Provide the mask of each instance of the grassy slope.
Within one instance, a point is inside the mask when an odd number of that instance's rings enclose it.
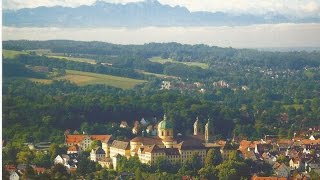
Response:
[[[146,82],[146,81],[123,77],[108,75],[93,73],[79,71],[67,70],[66,75],[61,77],[50,79],[45,79],[29,78],[29,80],[36,82],[42,83],[46,83],[46,84],[50,83],[54,80],[68,80],[75,83],[79,85],[99,84],[103,84],[115,87],[126,89],[130,89],[134,87],[136,85]],[[95,60],[91,59],[83,58],[67,57],[60,55],[53,55],[47,50],[31,50],[39,54],[45,55],[49,57],[67,60],[74,61],[82,62],[86,62],[92,64],[96,64]],[[6,58],[11,58],[11,59],[20,54],[28,54],[28,52],[23,51],[3,50],[3,56]]]
[[[75,61],[80,62],[84,62],[92,64],[96,64],[95,60],[86,58],[70,57],[63,56],[51,55],[47,55],[47,57],[54,58],[56,58],[64,60]]]
[[[6,58],[11,58],[11,59],[20,54],[29,54],[29,52],[34,52],[38,55],[43,55],[51,58],[55,58],[63,60],[75,61],[80,62],[84,62],[92,64],[96,64],[96,61],[92,59],[85,58],[73,57],[69,57],[61,55],[54,54],[49,51],[51,50],[44,50],[40,49],[38,50],[22,51],[4,50],[3,51],[3,56]]]
[[[156,77],[168,79],[168,78],[173,79],[178,79],[178,77],[177,76],[173,76],[161,74],[147,72],[142,70],[135,70],[139,73],[146,74],[147,75],[151,75]]]
[[[196,62],[182,62],[176,61],[170,58],[168,59],[163,59],[160,57],[153,57],[149,59],[150,61],[163,64],[168,62],[173,63],[178,63],[190,66],[197,66],[204,69],[208,69],[208,65],[204,63]]]
[[[116,87],[124,89],[130,89],[134,87],[136,85],[144,83],[146,81],[128,78],[109,75],[99,74],[96,73],[82,72],[83,71],[66,70],[66,75],[61,77],[50,79],[41,79],[29,78],[31,81],[43,83],[51,83],[53,79],[54,80],[68,80],[75,83],[79,85],[100,84],[104,84],[110,86]]]
[[[20,54],[29,54],[27,52],[21,51],[8,50],[4,50],[3,49],[2,54],[4,57],[5,58],[13,59],[14,57]]]

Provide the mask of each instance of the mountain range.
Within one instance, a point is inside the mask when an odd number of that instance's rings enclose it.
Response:
[[[320,17],[307,17],[301,18],[293,17],[289,17],[282,14],[271,12],[262,15],[246,14],[234,14],[223,12],[190,12],[187,8],[179,6],[172,7],[168,5],[164,5],[155,0],[146,0],[146,1],[123,4],[108,3],[103,1],[98,1],[91,5],[83,5],[75,8],[58,6],[48,7],[27,8],[16,10],[3,10],[3,26],[26,27],[136,27],[157,26],[161,27],[176,26],[233,26],[259,24],[296,23],[320,23]]]

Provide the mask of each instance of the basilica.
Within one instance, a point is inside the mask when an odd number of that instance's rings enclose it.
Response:
[[[164,115],[163,120],[158,124],[157,129],[157,136],[143,137],[137,137],[131,140],[130,141],[130,156],[138,156],[141,162],[145,163],[152,164],[160,157],[165,157],[169,161],[173,163],[182,163],[188,159],[192,157],[193,154],[198,154],[202,162],[203,162],[206,155],[207,149],[209,145],[213,143],[213,129],[209,120],[205,126],[205,130],[204,135],[201,131],[200,123],[198,117],[194,124],[194,130],[193,135],[189,136],[185,136],[179,135],[174,136],[174,132],[173,125],[171,121],[167,120],[166,115]]]
[[[92,150],[90,156],[92,160],[98,162],[104,166],[116,168],[117,160],[119,156],[123,156],[129,158],[133,156],[137,156],[141,162],[152,165],[154,163],[160,158],[164,158],[173,163],[182,163],[191,158],[193,154],[197,154],[203,163],[209,148],[220,147],[214,141],[214,133],[212,124],[209,119],[204,127],[204,133],[203,131],[198,118],[195,121],[193,127],[193,134],[188,136],[184,136],[180,134],[175,134],[172,121],[168,120],[164,114],[163,120],[154,126],[154,134],[147,136],[142,133],[142,136],[138,136],[130,140],[126,141],[114,140],[108,135],[103,136],[93,135],[66,135],[66,145],[78,146],[83,149],[87,148],[87,147],[93,139],[102,139],[102,147]]]

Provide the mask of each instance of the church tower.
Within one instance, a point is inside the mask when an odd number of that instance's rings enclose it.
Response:
[[[205,126],[205,142],[208,143],[212,143],[213,141],[213,134],[214,130],[212,125],[212,121],[211,123],[209,118],[208,121]]]
[[[174,139],[173,134],[173,125],[171,121],[167,120],[166,115],[164,115],[163,119],[158,125],[158,137],[161,138],[161,139],[163,143],[166,148],[173,148],[173,146],[177,144],[177,141]]]
[[[172,121],[167,120],[165,113],[163,119],[160,123],[159,121],[158,128],[158,136],[162,139],[169,138],[173,138],[173,126],[171,122]]]
[[[201,134],[200,129],[199,118],[197,117],[195,122],[193,126],[194,127],[194,131],[193,135],[200,135]]]

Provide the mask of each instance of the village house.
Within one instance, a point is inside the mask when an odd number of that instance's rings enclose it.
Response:
[[[258,154],[256,154],[252,151],[242,151],[244,152],[239,151],[242,153],[242,157],[245,159],[250,159],[254,161],[257,161],[258,160],[257,155]]]
[[[117,170],[117,165],[119,161],[122,156],[119,154],[114,154],[116,155],[112,156],[112,166],[114,170]]]
[[[69,147],[68,146],[67,154],[75,154],[75,153],[79,154],[80,152],[80,147],[79,149],[78,145],[73,145]]]
[[[314,135],[316,134],[312,135],[308,138],[311,140],[316,140],[320,138],[320,134]]]
[[[300,169],[304,166],[303,165],[302,161],[300,157],[294,157],[296,158],[291,158],[289,162],[289,167],[290,165],[291,170],[302,170]]]
[[[288,178],[282,177],[260,177],[256,175],[255,175],[250,179],[253,180],[288,180]]]
[[[162,82],[160,90],[170,90],[171,88],[171,82],[169,81],[162,81]]]
[[[125,157],[129,158],[130,156],[130,143],[126,141],[124,141],[114,140],[111,145],[110,148],[110,156],[111,158],[117,155],[118,154]]]
[[[305,171],[308,172],[312,171],[312,170],[317,173],[320,173],[320,159],[319,157],[315,157],[311,159],[306,161],[305,164]]]
[[[77,168],[78,159],[77,161],[77,159],[78,155],[76,154],[65,154],[61,155],[57,155],[57,156],[54,160],[54,164],[60,164],[64,165],[67,169],[67,170],[75,168]]]
[[[256,143],[254,152],[257,154],[258,154],[262,155],[263,153],[270,152],[271,149],[272,151],[273,146],[270,144],[257,144]]]
[[[279,177],[289,178],[290,174],[290,168],[283,163],[279,164],[281,163],[275,163],[273,166],[274,171],[278,178]]]
[[[120,126],[118,127],[123,128],[128,128],[129,126],[127,122],[125,121],[121,121]]]
[[[241,142],[240,140],[240,144],[239,149],[241,152],[246,151],[255,151],[256,144],[262,143],[259,141],[252,141],[242,140]]]
[[[221,80],[217,82],[214,82],[213,85],[215,87],[219,87],[228,88],[230,86],[226,81],[222,80]]]
[[[220,148],[220,150],[223,160],[227,160],[229,157],[230,153],[235,152],[233,151],[237,151],[239,153],[237,154],[242,154],[240,150],[236,150],[238,149],[238,147],[233,145],[229,143],[226,143],[225,145]]]
[[[9,175],[10,173],[9,180],[19,180],[20,178],[19,174],[15,171],[11,171],[10,170]]]
[[[281,152],[284,152],[291,148],[293,144],[293,141],[291,140],[285,139],[281,139],[277,141],[276,146],[277,150]]]
[[[133,128],[132,129],[132,133],[134,134],[138,134],[138,133],[140,129],[140,125],[139,121],[135,121],[134,124]]]
[[[112,167],[112,159],[108,157],[104,157],[102,158],[97,162],[104,168],[106,168],[111,169]]]
[[[274,165],[276,162],[277,156],[274,155],[269,152],[265,153],[264,152],[261,156],[262,160],[271,165]]]
[[[150,134],[152,136],[157,136],[157,123],[156,125],[152,126],[154,125],[148,125],[146,129],[147,134]]]
[[[97,140],[101,141],[103,149],[108,148],[112,136],[110,135],[90,135],[82,134],[84,135],[74,134],[68,134],[66,135],[65,136],[65,143],[68,147],[77,145],[79,148],[79,150],[85,150],[89,148],[90,148],[92,142],[96,140]]]
[[[101,160],[106,157],[106,153],[101,147],[97,147],[99,148],[93,149],[91,150],[90,155],[90,160],[96,162]]]

